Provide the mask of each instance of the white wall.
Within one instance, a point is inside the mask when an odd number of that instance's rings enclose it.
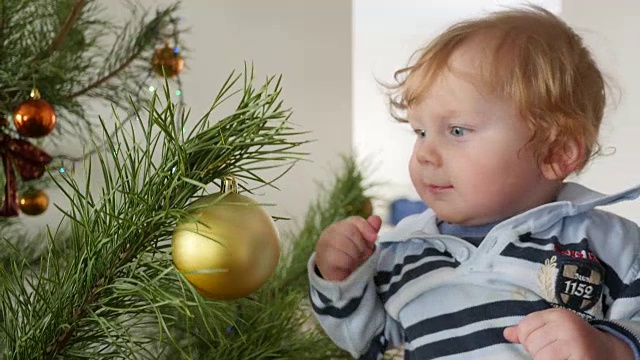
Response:
[[[452,0],[448,1],[398,0],[391,2],[383,0],[354,0],[353,57],[354,145],[360,155],[369,157],[375,164],[374,179],[387,185],[378,188],[378,197],[390,199],[400,196],[418,199],[410,184],[407,166],[414,138],[407,125],[400,125],[389,116],[385,98],[375,79],[391,82],[394,71],[406,65],[413,52],[427,43],[432,37],[457,20],[506,6],[526,3],[520,0]],[[640,2],[632,0],[617,0],[605,2],[594,0],[540,0],[525,2],[538,4],[562,16],[571,24],[586,31],[581,32],[591,46],[607,72],[617,79],[624,95],[619,106],[609,111],[603,131],[603,145],[616,147],[617,151],[615,155],[599,159],[577,180],[604,192],[615,192],[640,182],[640,169],[636,166],[640,159],[636,137],[640,123],[636,119],[640,112],[635,99],[640,98],[640,50],[637,45],[640,32]],[[610,209],[636,220],[640,220],[640,200],[615,206]],[[384,212],[385,200],[378,204],[378,212]]]
[[[610,106],[605,117],[601,135],[601,141],[604,149],[611,153],[612,148],[616,151],[611,155],[598,158],[578,180],[587,185],[606,193],[612,193],[640,183],[640,144],[637,139],[640,132],[640,66],[640,49],[639,45],[640,23],[640,2],[633,0],[610,0],[605,2],[597,0],[564,0],[561,15],[566,21],[577,29],[595,54],[596,58],[603,69],[613,79],[611,83],[617,87],[619,102]],[[611,210],[640,222],[640,201],[633,201],[611,206]]]
[[[190,70],[184,76],[186,96],[197,114],[205,111],[223,80],[231,69],[239,68],[245,60],[253,61],[259,74],[284,74],[282,100],[295,111],[291,121],[300,125],[301,130],[313,132],[308,136],[317,141],[304,147],[310,154],[310,162],[301,162],[275,184],[283,191],[268,191],[259,201],[279,204],[275,209],[269,209],[271,214],[299,218],[303,217],[311,199],[315,197],[317,188],[315,181],[323,181],[332,177],[327,171],[338,159],[337,154],[351,151],[351,36],[351,7],[349,1],[335,0],[313,2],[293,0],[248,1],[218,0],[183,2],[184,21],[192,30],[184,38],[191,50]]]
[[[186,102],[192,109],[194,122],[208,109],[223,82],[232,70],[242,70],[244,60],[254,63],[258,81],[269,75],[283,74],[283,105],[293,108],[294,113],[291,120],[303,131],[311,131],[307,138],[317,140],[299,149],[310,153],[309,162],[301,162],[275,184],[283,191],[265,190],[263,195],[255,197],[258,202],[276,203],[277,207],[267,209],[273,215],[300,218],[304,215],[310,200],[316,196],[316,181],[322,182],[332,177],[327,171],[339,163],[338,154],[351,151],[351,3],[344,0],[330,0],[312,3],[293,0],[249,1],[217,0],[213,1],[184,1],[180,10],[183,26],[190,30],[181,37],[186,46],[187,68],[182,74],[183,90]],[[21,217],[27,223],[57,223],[61,217],[52,204],[45,214],[36,218]],[[123,1],[105,1],[109,14],[126,16],[128,8],[121,6]],[[157,4],[169,4],[167,0],[138,0],[142,4],[154,9]],[[61,195],[54,190],[48,190],[53,202],[63,203]],[[287,228],[292,222],[279,222],[279,228]],[[160,80],[151,85],[161,86]]]

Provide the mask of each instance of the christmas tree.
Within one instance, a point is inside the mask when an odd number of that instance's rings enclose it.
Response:
[[[108,142],[109,150],[99,155],[99,165],[105,176],[105,184],[98,198],[86,191],[71,174],[63,174],[57,184],[64,190],[74,206],[67,213],[70,229],[51,232],[45,237],[48,245],[35,264],[6,244],[3,252],[0,294],[0,342],[6,359],[77,358],[176,359],[311,359],[348,358],[348,354],[336,349],[314,324],[305,303],[307,288],[306,262],[322,229],[329,224],[346,216],[360,214],[366,201],[363,175],[352,158],[347,157],[332,186],[319,191],[322,195],[309,209],[300,232],[287,234],[283,240],[292,244],[268,282],[251,296],[231,301],[216,301],[200,296],[172,264],[170,244],[175,224],[190,216],[184,206],[207,191],[207,185],[231,173],[245,183],[268,184],[273,180],[260,178],[260,171],[275,166],[286,166],[302,156],[295,149],[305,141],[304,134],[288,125],[289,112],[279,102],[280,86],[276,78],[270,78],[256,89],[251,71],[230,77],[214,101],[212,111],[227,99],[238,99],[233,113],[213,123],[207,114],[196,122],[191,133],[185,134],[175,127],[176,108],[166,93],[162,99],[156,95],[144,107],[135,109],[140,119],[144,119],[142,137],[137,137],[132,126],[119,128]],[[159,159],[153,157],[157,150],[161,155]],[[189,120],[183,114],[180,123]],[[105,136],[114,134],[105,128]]]
[[[89,141],[99,127],[95,116],[90,116],[88,107],[127,109],[130,100],[137,101],[149,77],[153,75],[150,64],[156,47],[167,41],[175,42],[179,33],[176,5],[152,11],[131,5],[129,19],[125,21],[105,18],[105,3],[95,0],[1,0],[0,5],[0,59],[2,63],[0,71],[0,155],[2,159],[2,171],[0,175],[3,202],[0,208],[0,218],[18,216],[18,199],[23,196],[21,209],[23,213],[34,215],[46,210],[46,195],[41,191],[50,179],[46,172],[64,171],[64,162],[74,164],[82,160],[82,142],[78,143],[79,148],[69,154],[58,153],[56,144],[77,139]],[[0,228],[8,225],[8,221],[2,221]]]
[[[198,119],[170,100],[170,84],[147,100],[139,92],[149,71],[149,59],[157,42],[176,35],[173,7],[159,10],[152,19],[137,18],[123,28],[111,51],[105,53],[100,41],[112,24],[99,18],[99,4],[91,0],[0,1],[0,39],[6,66],[0,76],[0,109],[7,120],[35,87],[65,121],[65,126],[56,126],[54,135],[77,135],[88,140],[83,160],[84,178],[59,170],[54,159],[48,166],[50,175],[25,181],[17,176],[18,190],[48,181],[64,192],[70,203],[62,223],[37,235],[23,233],[15,221],[0,218],[0,348],[5,359],[183,359],[349,359],[349,355],[335,347],[315,324],[308,308],[306,263],[323,228],[336,220],[368,211],[363,174],[352,157],[346,157],[333,182],[320,190],[320,197],[311,205],[300,229],[282,235],[282,254],[273,274],[258,290],[235,300],[217,300],[206,296],[189,282],[190,273],[177,269],[172,258],[173,235],[177,225],[194,221],[189,205],[218,191],[223,178],[233,174],[245,195],[262,186],[271,186],[291,165],[306,155],[298,150],[311,136],[289,125],[290,110],[283,106],[279,78],[273,76],[258,84],[250,67],[231,74],[212,101],[211,110]],[[8,120],[0,127],[3,160],[12,156],[12,167],[20,154],[9,151],[16,142],[37,154],[43,141],[26,139]],[[116,125],[88,119],[81,98],[90,96],[112,104]],[[100,190],[91,191],[92,166],[105,180]],[[231,113],[215,117],[223,103],[234,102]],[[238,227],[228,241],[234,242],[246,229]],[[51,37],[42,36],[41,29],[53,30]],[[275,167],[281,174],[265,178]],[[22,61],[14,54],[25,54]]]

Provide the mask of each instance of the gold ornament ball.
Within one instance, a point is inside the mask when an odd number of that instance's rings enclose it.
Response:
[[[29,190],[19,195],[19,205],[20,209],[24,214],[33,216],[42,214],[48,207],[49,202],[49,198],[46,193],[42,190]]]
[[[181,271],[199,293],[211,299],[235,299],[245,297],[257,290],[267,281],[277,266],[280,254],[280,249],[278,232],[272,219],[254,200],[234,192],[209,195],[196,201],[189,207],[197,219],[189,219],[178,224],[173,234],[172,251],[173,261],[177,269]]]
[[[165,44],[164,47],[156,50],[152,59],[151,64],[154,72],[160,76],[165,76],[169,78],[174,77],[182,71],[184,67],[184,60],[182,56],[172,48]]]
[[[372,202],[370,198],[366,198],[362,203],[360,207],[360,213],[364,218],[368,218],[368,217],[373,215],[373,206]]]
[[[46,101],[39,98],[30,98],[22,103],[15,109],[13,118],[15,127],[20,134],[27,137],[37,138],[45,136],[51,133],[55,127],[56,123],[56,116],[53,107]]]

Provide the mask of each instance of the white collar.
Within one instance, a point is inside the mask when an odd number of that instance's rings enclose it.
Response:
[[[497,225],[508,223],[512,226],[517,226],[525,222],[532,224],[539,221],[546,222],[561,217],[579,214],[599,206],[604,206],[623,201],[635,199],[640,196],[640,185],[625,190],[614,194],[608,195],[592,190],[580,184],[567,181],[561,190],[555,202],[544,204],[508,219]],[[397,241],[410,235],[420,233],[433,234],[438,233],[436,221],[436,215],[432,209],[427,209],[423,213],[414,215],[402,220],[397,227],[382,235],[380,241]],[[532,218],[539,220],[531,222]]]

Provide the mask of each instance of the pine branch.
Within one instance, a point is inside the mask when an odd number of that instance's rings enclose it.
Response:
[[[44,99],[54,107],[59,118],[66,120],[58,122],[54,134],[44,139],[45,149],[54,153],[53,147],[73,136],[81,141],[88,141],[96,124],[85,109],[87,103],[81,98],[90,97],[98,101],[91,104],[104,104],[120,110],[127,109],[130,95],[137,103],[148,79],[150,66],[148,60],[155,45],[166,38],[167,34],[176,35],[182,31],[174,21],[179,6],[175,4],[150,11],[132,3],[128,20],[104,18],[105,13],[97,0],[0,0],[0,62],[4,65],[0,69],[0,114],[10,116],[17,105],[25,100],[34,85],[38,87]],[[1,128],[0,132],[18,136],[10,121]],[[29,183],[39,188],[45,188],[48,182],[37,179]],[[0,185],[5,175],[0,172]],[[24,183],[19,180],[19,187],[25,187]]]
[[[258,174],[264,165],[256,160],[285,164],[301,157],[292,149],[306,142],[292,140],[300,136],[287,125],[289,111],[281,108],[278,98],[281,91],[277,80],[270,78],[259,88],[253,88],[253,72],[245,72],[243,76],[231,76],[216,99],[225,99],[242,80],[238,106],[231,114],[209,126],[208,116],[222,103],[217,100],[211,110],[194,125],[196,131],[186,138],[174,125],[176,107],[172,103],[162,107],[157,96],[141,111],[134,106],[137,118],[148,119],[136,133],[131,122],[114,133],[104,128],[104,134],[114,134],[106,139],[107,151],[97,155],[104,179],[104,187],[97,198],[88,188],[89,178],[83,186],[70,176],[63,176],[57,184],[70,200],[70,209],[62,209],[71,223],[70,252],[62,257],[60,250],[50,249],[38,273],[31,275],[17,267],[0,280],[4,285],[0,300],[4,320],[0,325],[8,359],[73,357],[96,358],[158,358],[158,353],[177,342],[168,329],[175,327],[178,318],[199,313],[221,322],[230,317],[226,306],[207,307],[171,265],[167,245],[176,222],[189,215],[183,209],[192,198],[204,190],[198,184],[207,184],[227,174]],[[205,333],[214,333],[213,327],[204,326]],[[32,279],[26,287],[20,279]],[[153,326],[162,330],[160,339]],[[165,89],[166,102],[170,97],[169,90]],[[84,167],[91,174],[89,161]],[[161,160],[154,160],[154,154],[159,154]]]
[[[49,56],[60,48],[65,39],[65,38],[80,16],[83,9],[86,3],[86,0],[77,0],[72,10],[69,14],[64,24],[60,29],[51,45],[47,51],[43,53],[40,58],[44,58]]]
[[[6,19],[6,11],[5,0],[0,0],[0,44],[2,44],[2,40],[4,39],[4,34]]]
[[[133,94],[149,71],[148,59],[153,48],[170,33],[180,32],[171,21],[178,9],[176,4],[157,10],[154,16],[149,16],[152,12],[135,7],[131,8],[131,18],[121,27],[113,20],[105,19],[104,12],[94,0],[33,0],[29,2],[18,0],[6,1],[2,1],[4,31],[0,40],[0,59],[4,65],[0,72],[0,112],[7,114],[26,98],[34,85],[38,86],[44,98],[56,108],[57,114],[67,120],[56,129],[63,134],[78,132],[78,136],[90,127],[82,104],[76,100],[83,94],[113,104],[119,108],[126,107],[128,100],[125,94]],[[110,46],[104,39],[114,39]],[[84,129],[77,125],[88,124]],[[41,35],[51,33],[51,37]]]
[[[144,49],[139,49],[137,52],[132,54],[129,58],[124,61],[116,68],[109,73],[100,78],[96,80],[92,83],[85,87],[73,93],[66,96],[67,98],[72,99],[84,95],[90,91],[102,85],[111,79],[119,74],[125,69],[130,66],[132,62],[136,60],[140,55]]]
[[[70,325],[64,328],[59,336],[48,345],[46,347],[43,357],[45,359],[52,359],[62,352],[67,344],[74,334],[77,329],[78,324],[80,320],[86,317],[88,312],[87,308],[92,304],[96,303],[99,296],[100,289],[101,289],[105,282],[100,279],[87,295],[87,296],[81,305],[73,310]]]
[[[156,17],[138,31],[138,36],[131,43],[130,49],[124,50],[124,57],[109,67],[106,72],[82,88],[67,95],[66,98],[71,99],[84,95],[95,89],[107,84],[111,80],[123,74],[124,71],[130,68],[134,61],[141,59],[143,54],[153,45],[157,42],[159,35],[164,29],[173,24],[170,18],[177,7],[174,6],[158,13]],[[126,30],[123,33],[118,35],[119,38],[126,39]],[[114,47],[111,51],[115,54],[117,49]]]

